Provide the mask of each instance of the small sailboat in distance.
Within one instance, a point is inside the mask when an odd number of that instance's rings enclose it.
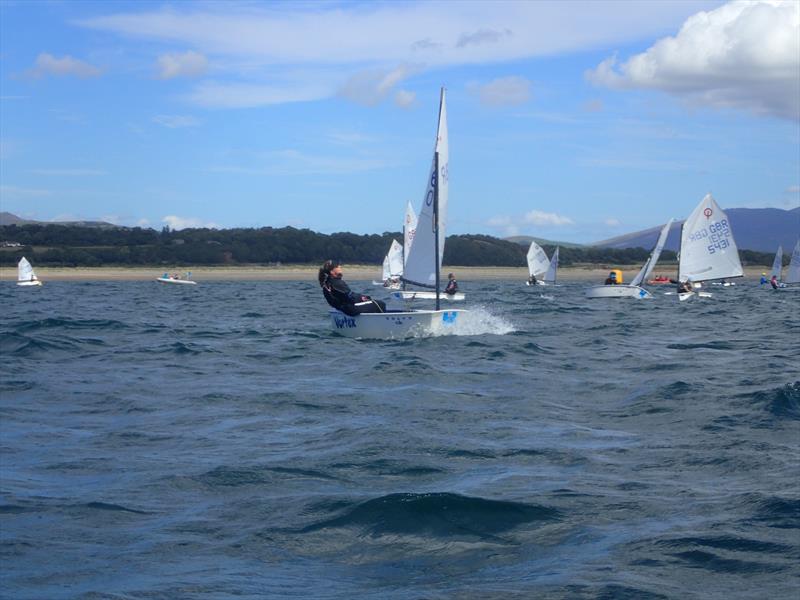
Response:
[[[681,234],[678,281],[678,294],[680,301],[684,301],[696,295],[703,297],[712,297],[709,293],[697,291],[698,284],[706,281],[732,278],[743,276],[743,271],[730,223],[726,215],[711,195],[707,194],[696,207],[683,224]]]
[[[596,285],[586,290],[586,294],[587,298],[616,298],[621,297],[640,298],[652,298],[651,293],[641,286],[650,276],[659,258],[665,244],[673,219],[670,219],[663,227],[657,240],[656,244],[649,257],[639,272],[629,284],[603,285]]]
[[[37,286],[41,286],[42,282],[37,277],[29,261],[23,256],[18,263],[18,278],[17,285],[26,287]]]
[[[186,272],[185,276],[182,277],[176,273],[171,276],[166,272],[161,276],[155,280],[161,283],[171,284],[188,285],[196,285],[196,281],[190,280],[191,272]]]
[[[373,281],[373,285],[380,285],[392,289],[397,289],[401,286],[400,279],[403,274],[403,248],[396,240],[392,240],[392,244],[383,261],[382,274],[382,282],[377,282]]]
[[[536,242],[532,240],[526,257],[528,265],[529,275],[526,285],[554,285],[555,283],[558,265],[559,253],[559,247],[557,247],[553,255],[552,259],[548,259],[546,253]]]

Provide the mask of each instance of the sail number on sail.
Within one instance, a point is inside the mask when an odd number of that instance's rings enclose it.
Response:
[[[718,250],[723,250],[731,246],[729,239],[732,235],[727,219],[723,219],[719,221],[712,223],[707,227],[692,233],[688,236],[690,241],[694,242],[702,239],[707,238],[710,243],[707,247],[709,254],[713,254]]]

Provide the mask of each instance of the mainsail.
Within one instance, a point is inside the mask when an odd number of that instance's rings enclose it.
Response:
[[[532,240],[527,254],[527,260],[530,276],[539,276],[547,271],[549,264],[549,260],[545,252],[535,241]]]
[[[24,257],[22,257],[18,264],[18,282],[36,281],[38,280],[36,275],[29,261]]]
[[[414,240],[417,226],[417,216],[410,201],[407,204],[404,226],[403,260],[404,264],[406,263],[412,245]]]
[[[559,255],[559,247],[557,247],[550,262],[548,268],[547,272],[545,275],[544,280],[549,283],[555,283],[558,265]]]
[[[449,159],[445,96],[445,89],[441,90],[438,127],[433,159],[428,179],[423,203],[419,215],[413,243],[406,256],[404,279],[407,283],[425,287],[437,287],[437,274],[441,268],[446,234],[446,222],[448,202],[448,163]]]
[[[657,263],[664,246],[674,219],[670,219],[662,229],[656,244],[647,261],[639,272],[629,285],[633,286],[638,286],[647,281]]]
[[[389,250],[383,261],[383,281],[402,276],[403,272],[403,247],[395,240],[393,240]]]
[[[782,246],[779,245],[775,255],[772,267],[771,273],[771,277],[776,277],[779,281],[781,278],[782,265],[783,253]]]
[[[793,250],[787,272],[786,278],[784,279],[784,283],[791,284],[800,283],[800,240],[798,240]]]
[[[729,220],[710,194],[707,194],[685,221],[682,228],[679,267],[679,280],[683,282],[689,280],[694,282],[742,276],[743,272]]]

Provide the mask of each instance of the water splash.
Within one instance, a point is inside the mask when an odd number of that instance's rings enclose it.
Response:
[[[502,316],[495,315],[483,306],[475,306],[463,311],[459,311],[456,321],[449,324],[438,322],[425,334],[432,336],[452,335],[461,336],[483,335],[487,334],[504,335],[517,331],[514,325]]]

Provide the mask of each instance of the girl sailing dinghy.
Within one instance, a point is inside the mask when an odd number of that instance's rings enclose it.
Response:
[[[741,277],[743,272],[737,248],[728,218],[710,194],[707,194],[689,216],[683,224],[681,234],[678,281],[678,295],[680,301],[685,301],[696,295],[700,297],[711,297],[711,293],[696,291],[699,284],[705,281]],[[694,290],[686,290],[690,282]]]
[[[651,294],[641,286],[650,276],[659,258],[665,244],[673,219],[670,219],[663,227],[661,231],[656,244],[648,259],[642,268],[630,284],[614,285],[596,285],[586,290],[586,298],[611,298],[626,297],[643,299],[644,298],[652,298]]]
[[[18,263],[18,280],[17,285],[26,287],[37,286],[41,286],[42,282],[37,277],[29,261],[23,256]]]
[[[449,183],[448,178],[449,156],[445,91],[441,88],[438,127],[435,148],[425,196],[411,247],[406,252],[403,282],[421,287],[433,287],[435,299],[435,310],[412,310],[382,313],[367,313],[350,316],[333,309],[330,314],[333,328],[337,332],[348,337],[371,338],[392,338],[445,333],[456,325],[461,315],[467,312],[463,310],[440,310],[441,288],[441,261],[445,242]]]

